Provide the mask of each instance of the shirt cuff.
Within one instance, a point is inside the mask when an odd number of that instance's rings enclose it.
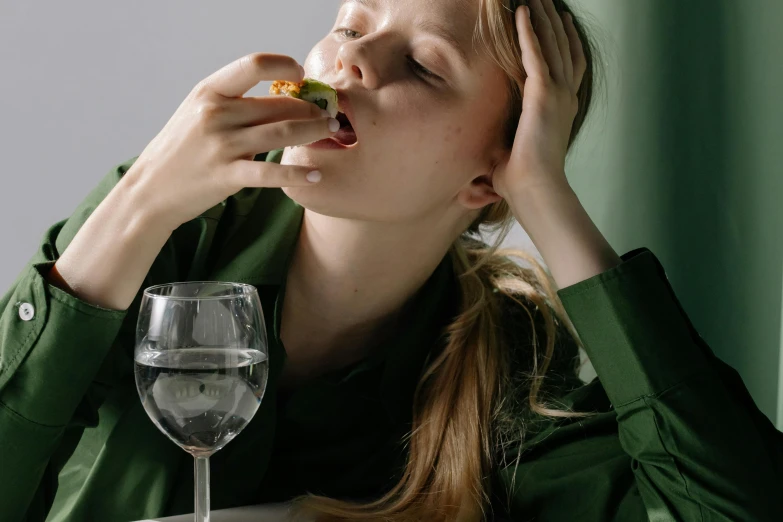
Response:
[[[689,376],[703,371],[710,366],[711,353],[694,328],[676,297],[663,268],[656,256],[648,248],[639,248],[622,255],[622,263],[602,273],[559,290],[558,295],[575,329],[579,336],[601,382],[615,408],[644,396],[654,395],[679,383]]]
[[[127,310],[111,310],[88,303],[47,282],[45,276],[55,261],[32,264],[22,273],[5,301],[0,321],[0,401],[23,418],[45,426],[62,426],[67,424],[101,366],[127,314]]]

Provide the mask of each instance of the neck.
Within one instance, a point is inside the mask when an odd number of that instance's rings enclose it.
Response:
[[[358,359],[365,355],[375,336],[384,335],[395,326],[394,322],[406,303],[428,279],[446,254],[458,232],[448,225],[426,227],[421,224],[388,224],[327,217],[305,210],[302,226],[288,272],[281,334],[290,357],[292,351],[302,351],[324,355],[344,362]]]

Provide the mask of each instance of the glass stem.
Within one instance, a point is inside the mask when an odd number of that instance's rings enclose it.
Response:
[[[194,490],[195,499],[194,522],[210,522],[210,490],[209,467],[209,457],[195,457],[194,467],[195,477],[195,485]]]

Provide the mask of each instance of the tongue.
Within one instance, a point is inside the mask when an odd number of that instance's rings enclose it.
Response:
[[[341,127],[337,133],[333,135],[333,139],[343,145],[351,145],[356,143],[357,139],[356,135],[352,126],[349,125]]]

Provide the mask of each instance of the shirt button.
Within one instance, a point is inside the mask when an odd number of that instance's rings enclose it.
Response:
[[[29,321],[33,319],[35,312],[33,305],[29,303],[22,303],[19,308],[19,317],[25,321]]]

